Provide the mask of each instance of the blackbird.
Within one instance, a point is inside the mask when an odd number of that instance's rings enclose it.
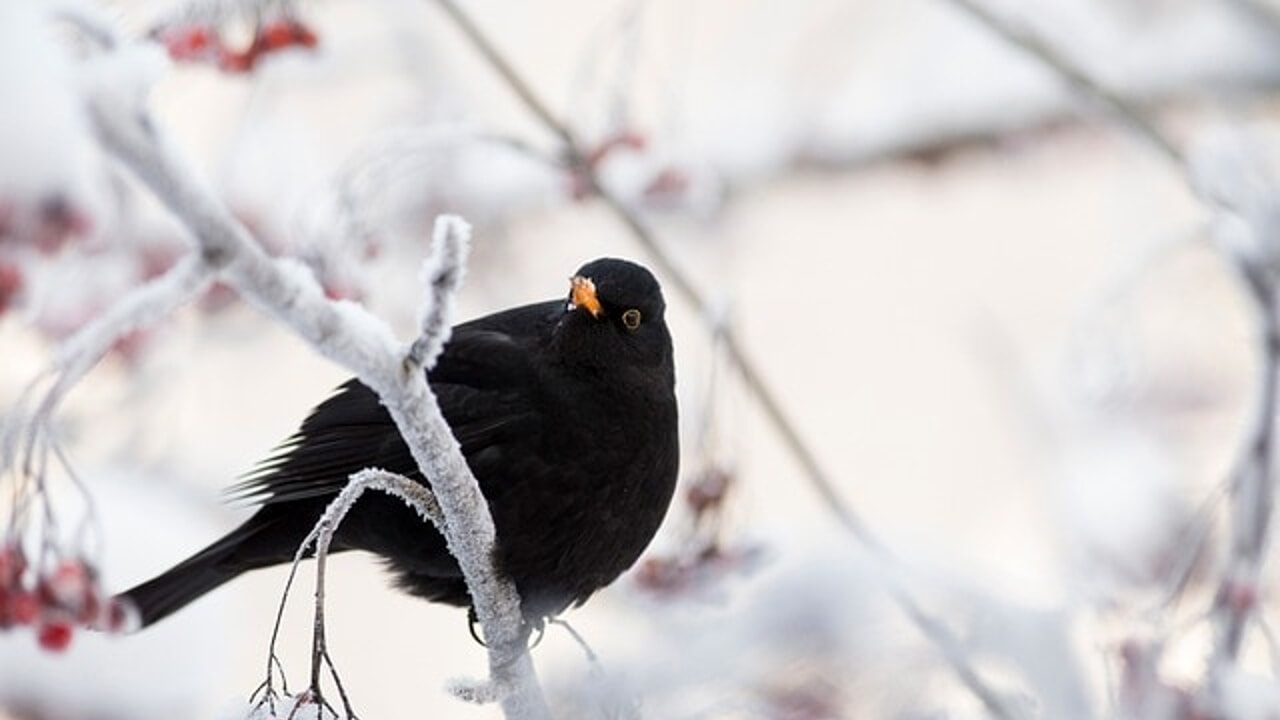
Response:
[[[427,379],[488,504],[496,526],[496,563],[517,585],[526,622],[536,623],[582,602],[633,564],[655,534],[672,499],[678,468],[678,442],[672,342],[664,317],[665,304],[658,281],[642,265],[607,257],[586,264],[571,278],[569,297],[510,309],[458,325]],[[354,472],[374,466],[425,482],[398,430],[374,392],[353,378],[312,411],[299,430],[232,490],[261,504],[254,514],[232,532],[166,572],[121,594],[136,608],[145,627],[246,571],[291,562],[302,540]],[[430,600],[469,608],[471,601],[463,577],[441,534],[398,499],[376,492],[364,494],[337,529],[330,550],[364,550],[381,557],[402,590]]]

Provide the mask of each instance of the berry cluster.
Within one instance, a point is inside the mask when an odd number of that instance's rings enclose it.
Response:
[[[69,646],[75,627],[87,627],[114,632],[123,632],[130,624],[130,611],[127,606],[104,593],[94,567],[81,559],[64,559],[52,564],[46,571],[30,566],[20,543],[10,542],[0,547],[0,631],[26,627],[34,627],[39,645],[44,649],[53,652],[63,651]]]
[[[153,37],[165,46],[168,53],[175,61],[212,64],[225,72],[239,74],[251,72],[262,57],[294,47],[315,48],[318,44],[318,37],[310,27],[293,17],[284,17],[262,22],[257,28],[249,45],[244,50],[235,50],[227,45],[216,28],[202,24],[177,25],[161,28],[153,32]]]

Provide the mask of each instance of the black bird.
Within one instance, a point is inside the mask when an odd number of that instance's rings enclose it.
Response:
[[[670,504],[678,469],[677,413],[671,337],[664,320],[665,305],[659,284],[647,269],[623,259],[599,259],[582,266],[571,280],[570,297],[510,309],[456,326],[428,380],[488,504],[496,525],[498,564],[518,586],[526,621],[535,624],[585,600],[633,564],[655,534]],[[423,478],[388,413],[371,390],[353,378],[312,411],[295,434],[233,490],[262,504],[255,514],[224,537],[163,574],[121,594],[138,609],[143,626],[154,623],[245,571],[290,562],[306,534],[352,473],[368,467],[383,468],[423,482]],[[335,533],[332,550],[363,550],[381,556],[403,590],[432,601],[470,607],[470,598],[458,566],[438,532],[397,499],[377,492],[364,494]]]

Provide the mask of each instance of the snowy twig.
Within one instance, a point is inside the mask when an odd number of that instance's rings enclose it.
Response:
[[[200,262],[188,259],[178,263],[162,275],[135,289],[58,345],[51,365],[30,383],[15,405],[0,432],[0,472],[18,474],[18,483],[29,482],[34,496],[22,491],[13,499],[11,532],[15,532],[31,510],[31,502],[43,507],[45,524],[43,531],[47,539],[55,537],[56,519],[45,493],[47,454],[52,453],[60,462],[88,505],[92,508],[92,500],[64,458],[53,430],[55,416],[67,394],[109,351],[114,343],[132,331],[154,324],[203,291],[213,277]],[[92,512],[85,517],[87,523],[97,522]],[[37,396],[38,400],[33,410],[30,405]]]
[[[947,0],[953,5],[963,11],[1013,46],[1019,48],[1042,63],[1060,77],[1077,93],[1094,101],[1175,164],[1182,165],[1182,151],[1129,100],[1105,86],[1077,64],[1057,50],[1055,46],[1029,29],[1021,27],[987,7],[981,0]]]
[[[427,297],[423,305],[423,315],[419,320],[420,334],[410,347],[408,359],[419,370],[433,367],[439,355],[450,336],[449,318],[453,315],[454,298],[463,278],[467,248],[466,239],[469,230],[456,218],[446,217],[436,225],[433,246],[433,255],[423,264],[422,277]]]
[[[542,718],[548,715],[526,648],[518,595],[512,583],[497,572],[493,562],[494,528],[486,503],[420,369],[433,342],[426,340],[415,360],[383,322],[353,303],[328,301],[312,274],[293,260],[270,258],[251,238],[250,233],[181,160],[159,128],[142,107],[123,107],[104,93],[91,98],[90,115],[104,146],[126,164],[188,228],[197,240],[201,262],[238,290],[241,295],[309,341],[317,351],[350,369],[381,398],[436,496],[446,522],[445,538],[463,573],[488,642],[493,683],[509,691],[502,700],[509,718]],[[435,249],[442,262],[463,263],[470,228],[460,219],[442,218],[437,236],[446,240]],[[437,267],[424,317],[439,313],[445,327],[450,300],[439,295],[454,290],[462,269]]]
[[[334,533],[354,505],[367,489],[375,489],[398,497],[416,511],[424,521],[432,523],[441,533],[445,534],[445,522],[435,498],[428,488],[401,475],[377,469],[364,469],[352,475],[347,485],[327,507],[320,519],[301,544],[295,556],[282,600],[283,605],[298,566],[313,545],[316,562],[316,576],[312,660],[309,691],[317,703],[324,704],[320,680],[322,668],[328,665],[340,695],[348,718],[356,717],[327,650],[325,638],[325,574],[328,554]],[[279,614],[269,650],[267,688],[271,683],[271,661],[275,656],[275,642],[279,628]]]
[[[1261,573],[1273,520],[1276,413],[1280,376],[1280,321],[1277,317],[1277,261],[1280,257],[1280,204],[1276,201],[1280,180],[1263,137],[1234,132],[1209,136],[1195,147],[1187,170],[1193,187],[1216,214],[1214,230],[1221,254],[1230,262],[1251,302],[1254,318],[1258,373],[1254,407],[1230,481],[1229,540],[1227,556],[1212,610],[1214,641],[1209,690],[1211,705],[1221,705],[1224,678],[1234,670],[1248,626],[1255,617],[1260,603]]]
[[[1013,707],[979,675],[969,658],[966,649],[945,625],[925,611],[914,598],[902,582],[894,578],[890,572],[880,573],[889,594],[895,603],[909,618],[919,631],[930,641],[966,688],[980,700],[993,718],[1008,719],[1020,717],[1021,713]]]
[[[1273,510],[1274,435],[1277,392],[1277,374],[1280,370],[1280,333],[1275,314],[1276,288],[1274,278],[1268,270],[1246,261],[1237,264],[1240,275],[1254,302],[1257,316],[1259,362],[1256,412],[1244,452],[1232,479],[1230,556],[1215,602],[1214,612],[1217,629],[1215,656],[1219,662],[1234,662],[1239,653],[1246,625],[1255,612],[1258,601],[1259,581]]]
[[[58,0],[50,7],[55,16],[69,23],[91,40],[101,49],[108,50],[115,48],[121,40],[121,34],[113,16],[99,4],[90,0]]]
[[[162,275],[135,289],[59,345],[53,363],[57,379],[54,386],[45,397],[37,413],[38,418],[51,418],[65,393],[81,379],[110,349],[117,340],[131,332],[150,325],[168,316],[179,307],[204,292],[212,281],[212,272],[194,257],[186,257]]]

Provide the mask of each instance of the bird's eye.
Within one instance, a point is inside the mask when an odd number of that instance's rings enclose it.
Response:
[[[623,323],[628,330],[635,330],[640,326],[642,318],[641,312],[637,309],[632,308],[625,311],[621,317]]]

